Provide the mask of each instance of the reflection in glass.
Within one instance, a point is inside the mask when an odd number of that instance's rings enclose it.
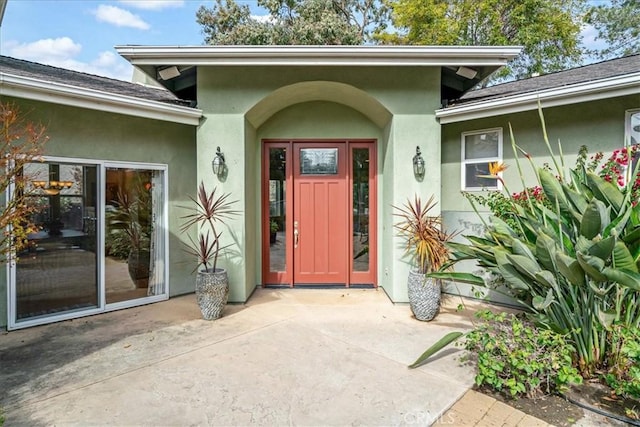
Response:
[[[263,225],[270,228],[270,237],[269,264],[271,272],[282,272],[286,271],[286,231],[285,229],[286,219],[286,148],[269,148],[269,224]]]
[[[39,230],[26,236],[29,242],[28,249],[19,254],[16,266],[16,313],[17,321],[65,312],[98,307],[98,287],[95,225],[97,206],[97,168],[93,165],[76,165],[45,163],[35,163],[25,166],[25,174],[40,182],[46,182],[42,186],[33,184],[28,190],[34,195],[27,197],[27,203],[33,207],[32,219]],[[61,190],[50,184],[62,181],[72,183],[68,188]]]
[[[162,223],[158,221],[162,205],[160,201],[162,189],[161,171],[114,168],[106,168],[105,207],[106,225],[105,240],[105,275],[106,303],[111,303],[145,297],[162,293],[162,282],[153,283],[154,273],[162,273],[154,268],[154,262],[157,257],[159,238],[162,233],[156,233]]]
[[[337,174],[338,156],[338,148],[326,148],[322,149],[316,148],[310,148],[308,149],[300,149],[300,173],[303,175],[333,175]]]
[[[353,156],[352,172],[353,178],[353,259],[353,271],[369,271],[370,266],[369,263],[369,148],[354,148],[352,152]]]

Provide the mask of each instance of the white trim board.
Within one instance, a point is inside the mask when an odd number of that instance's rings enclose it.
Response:
[[[236,65],[253,66],[266,65],[275,66],[279,65],[296,66],[445,66],[449,65],[502,66],[519,54],[522,47],[514,46],[500,46],[496,47],[482,46],[461,47],[456,46],[250,46],[130,46],[115,46],[119,54],[135,65],[220,65],[231,66]]]
[[[635,94],[640,94],[640,72],[631,74],[561,87],[547,89],[494,99],[483,101],[475,101],[460,105],[436,110],[436,117],[441,124],[445,124],[539,109],[539,104],[544,108],[573,104]]]
[[[174,105],[123,95],[119,95],[97,90],[4,73],[0,73],[0,86],[2,95],[35,100],[40,101],[132,116],[196,126],[201,122],[202,110]]]

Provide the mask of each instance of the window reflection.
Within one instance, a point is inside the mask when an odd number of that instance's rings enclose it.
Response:
[[[264,225],[269,227],[270,233],[269,267],[271,272],[282,272],[286,271],[286,230],[285,230],[286,218],[286,148],[269,148],[269,224]]]

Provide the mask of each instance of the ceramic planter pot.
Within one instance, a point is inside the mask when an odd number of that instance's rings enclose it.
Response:
[[[439,311],[441,298],[441,290],[440,281],[435,279],[429,278],[413,269],[409,274],[408,283],[408,295],[411,309],[417,320],[428,321],[433,319]]]
[[[220,318],[228,299],[229,289],[227,272],[223,269],[216,269],[216,271],[209,272],[203,271],[199,271],[196,280],[196,285],[195,289],[197,301],[201,311],[202,315],[205,320],[214,320]]]
[[[147,288],[150,274],[149,267],[150,269],[150,251],[146,250],[132,250],[129,255],[127,263],[128,263],[128,271],[131,278],[137,288]]]

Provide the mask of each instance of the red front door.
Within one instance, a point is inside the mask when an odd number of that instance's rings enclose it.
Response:
[[[327,144],[323,143],[293,143],[293,153],[294,211],[293,215],[294,265],[294,284],[347,284],[349,259],[347,254],[349,238],[349,209],[346,173],[346,143]]]

